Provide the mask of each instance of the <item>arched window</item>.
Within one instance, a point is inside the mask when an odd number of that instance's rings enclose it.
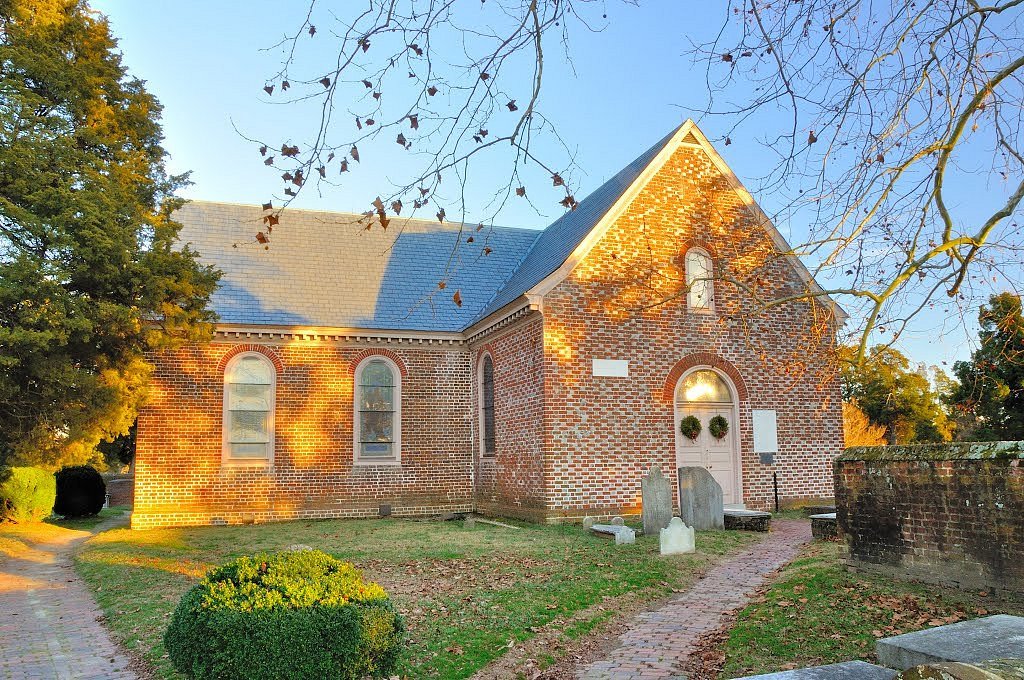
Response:
[[[356,461],[366,463],[381,463],[398,462],[400,457],[400,428],[401,374],[396,365],[385,357],[373,356],[360,363],[356,371],[354,428]]]
[[[719,374],[712,370],[702,369],[693,372],[686,376],[679,388],[679,401],[686,402],[731,403],[733,400],[731,392],[727,384]]]
[[[688,289],[688,307],[692,310],[712,310],[713,288],[712,282],[713,272],[713,264],[711,256],[705,250],[698,248],[692,248],[685,254],[685,276]]]
[[[266,356],[257,352],[246,352],[233,357],[224,369],[224,458],[226,462],[272,462],[273,455],[276,372],[274,366]]]
[[[480,414],[482,449],[483,455],[494,455],[496,450],[495,437],[494,390],[494,368],[492,359],[489,354],[485,354],[481,363],[480,374],[480,393],[481,397],[480,408]]]

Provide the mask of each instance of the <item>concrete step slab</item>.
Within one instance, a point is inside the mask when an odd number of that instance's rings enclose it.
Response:
[[[876,644],[876,652],[880,663],[893,668],[907,669],[920,665],[939,662],[964,662],[969,663],[1024,655],[1024,617],[1005,615],[994,615],[986,617],[937,627],[878,640]]]
[[[890,680],[897,675],[897,671],[861,661],[852,661],[827,665],[753,676],[747,676],[747,680]]]

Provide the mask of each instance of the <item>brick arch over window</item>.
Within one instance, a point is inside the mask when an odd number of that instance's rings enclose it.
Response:
[[[748,397],[748,392],[742,377],[733,364],[713,352],[695,352],[684,357],[676,363],[669,373],[663,392],[664,403],[673,403],[676,385],[679,379],[689,370],[696,367],[709,367],[717,369],[728,375],[735,387],[739,401],[745,401]]]
[[[363,360],[375,356],[385,357],[391,360],[398,368],[403,379],[408,377],[408,371],[405,363],[401,356],[391,350],[380,348],[369,348],[358,353],[351,361],[349,365],[349,374],[354,376],[357,368]]]
[[[223,374],[230,360],[239,354],[246,352],[254,352],[259,353],[267,357],[274,366],[277,374],[281,374],[284,368],[282,360],[275,350],[265,345],[249,343],[234,346],[221,357],[218,363],[218,373]]]
[[[699,237],[684,239],[680,252],[683,257],[690,250],[696,248],[704,250],[711,256],[712,260],[717,262],[718,254],[716,246],[710,241]]]

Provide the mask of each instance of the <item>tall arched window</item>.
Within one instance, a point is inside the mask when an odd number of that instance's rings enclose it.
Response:
[[[257,352],[246,352],[233,357],[224,370],[224,458],[226,462],[271,462],[273,457],[275,388],[276,384],[276,372],[274,366],[266,356]]]
[[[496,450],[495,435],[494,392],[494,366],[490,354],[485,354],[481,363],[480,376],[480,393],[481,397],[480,408],[480,414],[482,449],[483,455],[494,455]]]
[[[356,369],[355,412],[355,454],[357,462],[371,463],[382,462],[398,462],[400,457],[400,428],[401,374],[396,365],[386,358],[375,356],[362,361]]]
[[[712,283],[713,271],[713,264],[712,259],[708,252],[699,248],[692,248],[685,254],[685,276],[688,289],[688,308],[692,310],[711,310],[713,301],[713,287]]]

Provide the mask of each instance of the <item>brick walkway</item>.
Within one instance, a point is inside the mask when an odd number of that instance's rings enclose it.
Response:
[[[67,536],[52,542],[36,544],[35,549],[23,558],[7,560],[0,565],[0,680],[53,679],[100,679],[127,680],[138,678],[128,667],[128,658],[118,649],[98,620],[102,614],[85,585],[75,573],[71,556],[76,545],[89,536],[84,532],[69,532]]]
[[[810,526],[808,521],[775,519],[772,523],[772,532],[742,553],[714,569],[704,578],[657,610],[639,614],[625,633],[620,636],[619,645],[604,660],[590,664],[579,671],[578,677],[587,680],[629,680],[643,678],[686,678],[682,671],[697,639],[704,633],[720,626],[725,614],[745,604],[753,590],[762,584],[769,574],[793,559],[802,545],[811,539]]]

